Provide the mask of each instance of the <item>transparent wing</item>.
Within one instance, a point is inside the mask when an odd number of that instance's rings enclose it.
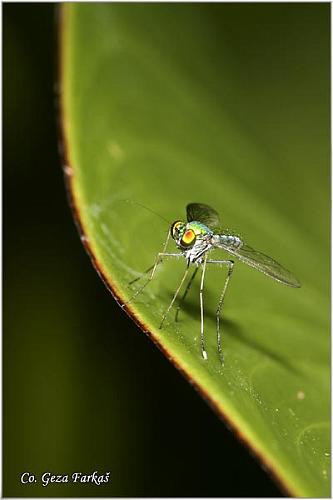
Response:
[[[297,279],[293,276],[291,272],[286,269],[272,258],[260,252],[245,244],[243,244],[239,249],[234,249],[225,244],[220,243],[218,246],[223,249],[236,256],[238,259],[264,273],[272,278],[289,286],[296,287],[300,287],[301,285]]]
[[[197,203],[191,203],[186,206],[187,218],[188,222],[194,221],[198,221],[203,223],[209,228],[213,230],[220,227],[220,221],[219,216],[216,210],[205,204]]]

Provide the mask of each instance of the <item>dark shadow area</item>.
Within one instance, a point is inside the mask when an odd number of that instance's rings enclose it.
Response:
[[[259,352],[273,361],[277,363],[293,373],[298,373],[298,370],[290,363],[276,352],[275,351],[264,346],[246,334],[246,328],[243,327],[238,323],[227,318],[222,311],[222,317],[220,321],[220,324],[222,335],[237,337],[237,339],[252,349]],[[188,299],[182,303],[180,312],[179,312],[177,324],[181,327],[182,321],[186,321],[185,317],[182,320],[182,310],[193,317],[197,317],[200,318],[200,312],[199,299],[196,304],[193,299]],[[216,312],[206,307],[204,310],[205,321],[209,320],[214,322],[216,325]],[[169,313],[169,321],[174,319],[175,317],[177,306],[175,306],[173,310]],[[199,297],[198,292],[197,295]]]

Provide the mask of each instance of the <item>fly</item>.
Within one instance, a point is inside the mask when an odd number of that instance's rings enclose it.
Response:
[[[220,322],[222,309],[226,292],[234,269],[234,259],[209,259],[209,252],[214,249],[222,249],[243,262],[281,283],[291,287],[297,288],[301,286],[298,280],[287,270],[281,265],[270,257],[254,249],[248,245],[238,236],[222,230],[218,213],[208,205],[199,203],[191,203],[186,206],[187,222],[177,220],[170,227],[162,252],[158,253],[154,263],[143,275],[151,273],[144,283],[123,306],[134,300],[144,289],[153,278],[157,267],[164,260],[162,258],[183,256],[187,262],[185,271],[171,302],[162,317],[160,328],[161,329],[167,316],[175,302],[180,291],[187,278],[191,263],[196,266],[188,282],[176,311],[175,321],[177,321],[181,303],[185,300],[187,294],[200,267],[201,270],[200,291],[200,311],[201,315],[200,338],[202,356],[206,361],[208,358],[205,346],[204,329],[204,314],[203,293],[206,268],[207,264],[223,265],[227,266],[227,275],[218,303],[216,313],[217,347],[222,364],[223,358]],[[174,240],[180,252],[170,253],[166,252],[170,236]],[[135,282],[142,277],[134,279],[130,284]]]

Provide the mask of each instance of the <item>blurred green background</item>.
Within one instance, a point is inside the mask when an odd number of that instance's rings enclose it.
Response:
[[[4,496],[279,496],[280,492],[250,456],[193,390],[124,314],[106,291],[85,254],[76,232],[66,198],[57,146],[56,114],[54,105],[56,73],[56,34],[55,11],[53,5],[5,4],[4,10],[4,344]],[[111,483],[99,487],[86,485],[20,485],[20,475],[26,471],[39,475],[46,471],[68,474],[76,470],[89,473],[111,471]],[[329,5],[325,5],[312,20],[313,29],[323,34],[319,41],[326,47],[329,39]],[[239,50],[245,58],[252,52],[250,43],[244,48],[240,43]]]

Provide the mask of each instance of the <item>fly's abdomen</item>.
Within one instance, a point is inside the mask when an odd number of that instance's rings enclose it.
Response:
[[[243,244],[241,238],[235,235],[232,235],[222,234],[220,235],[215,235],[213,236],[214,242],[215,245],[219,246],[219,244],[225,247],[228,247],[235,250],[239,249]]]

